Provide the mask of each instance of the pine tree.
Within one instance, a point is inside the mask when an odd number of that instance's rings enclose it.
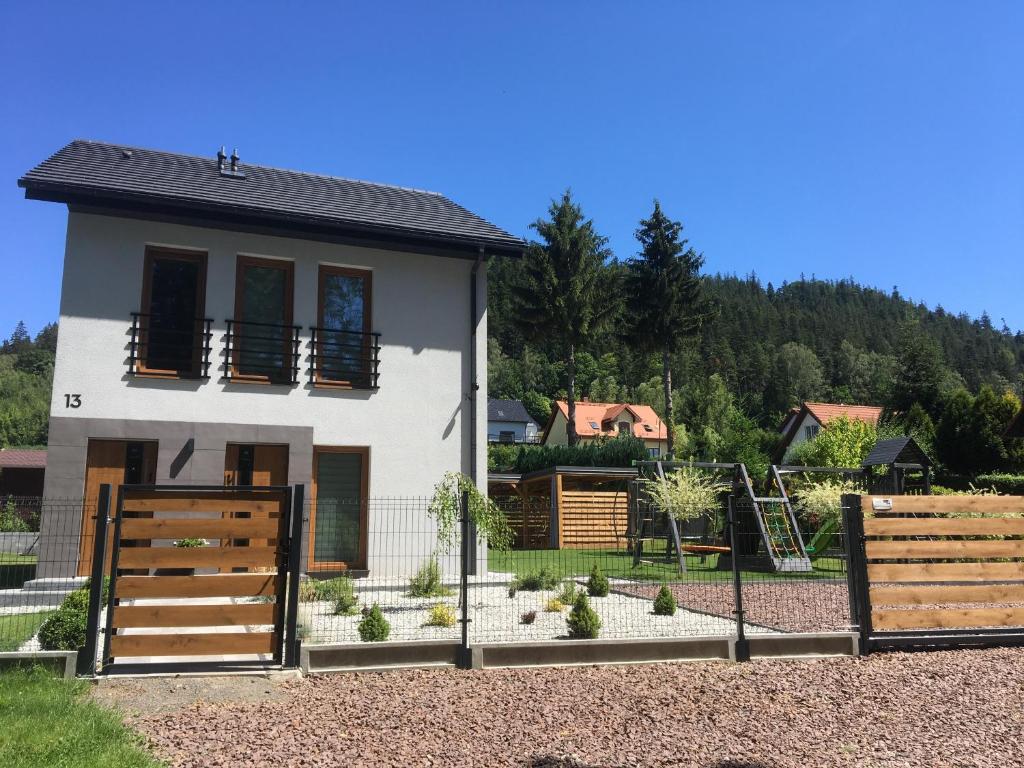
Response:
[[[614,273],[605,267],[605,260],[610,256],[605,239],[596,232],[592,221],[585,218],[579,205],[572,201],[571,194],[567,189],[560,201],[552,201],[549,210],[550,220],[539,219],[532,225],[544,242],[531,244],[523,263],[522,280],[515,285],[517,321],[527,338],[554,342],[564,356],[568,413],[568,443],[574,446],[578,440],[575,425],[576,379],[577,353],[618,310],[618,292],[612,284]]]
[[[641,245],[640,255],[626,262],[626,290],[628,310],[626,317],[626,333],[632,344],[641,349],[660,353],[664,396],[664,419],[667,429],[667,450],[671,456],[675,446],[671,359],[685,338],[696,333],[708,313],[700,270],[704,262],[703,256],[687,246],[688,241],[680,237],[684,226],[679,222],[668,219],[656,199],[651,217],[642,220],[634,235]]]

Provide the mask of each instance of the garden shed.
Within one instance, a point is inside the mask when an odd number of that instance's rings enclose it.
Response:
[[[489,495],[506,513],[514,534],[513,547],[524,549],[542,548],[597,549],[627,548],[628,518],[628,483],[638,476],[635,468],[556,466],[522,475],[495,473],[489,474]]]

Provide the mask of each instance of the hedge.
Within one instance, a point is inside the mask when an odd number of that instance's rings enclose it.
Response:
[[[981,474],[976,477],[973,484],[976,488],[983,489],[993,488],[1002,495],[1024,495],[1024,474],[997,473]]]

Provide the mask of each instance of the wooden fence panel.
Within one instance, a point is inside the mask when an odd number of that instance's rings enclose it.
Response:
[[[616,549],[625,547],[628,528],[628,496],[627,492],[591,491],[563,491],[559,519],[562,530],[561,540],[566,548]]]
[[[863,496],[860,506],[865,515],[864,528],[872,630],[880,631],[926,631],[1024,628],[1024,497],[994,496]]]

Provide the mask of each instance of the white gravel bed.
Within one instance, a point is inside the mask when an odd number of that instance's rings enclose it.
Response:
[[[568,606],[561,612],[544,611],[545,603],[558,594],[557,590],[531,592],[521,591],[510,599],[505,585],[484,584],[470,586],[470,637],[472,642],[507,642],[544,641],[567,637]],[[651,600],[613,592],[606,597],[590,598],[591,605],[602,619],[601,638],[663,638],[731,635],[735,633],[735,622],[725,618],[679,608],[674,616],[653,615]],[[426,626],[431,607],[441,603],[449,605],[459,615],[457,594],[440,598],[414,598],[396,590],[366,590],[356,587],[361,607],[378,603],[391,626],[390,641],[458,639],[461,626],[445,627]],[[326,602],[312,602],[301,605],[299,620],[308,633],[303,641],[308,644],[323,644],[356,642],[360,640],[357,628],[362,616],[333,615],[333,604]],[[533,624],[521,623],[522,614],[537,611]],[[747,625],[745,630],[750,633],[773,633],[768,629]]]

